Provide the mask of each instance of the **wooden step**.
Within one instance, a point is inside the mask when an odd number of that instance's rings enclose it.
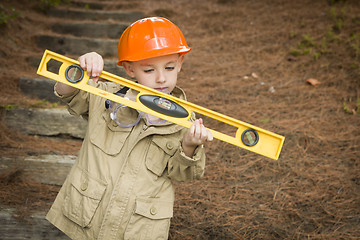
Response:
[[[70,34],[77,37],[101,38],[109,38],[118,40],[122,34],[125,29],[129,26],[129,24],[119,23],[99,23],[77,22],[58,22],[51,26],[52,31],[61,34]]]
[[[92,1],[69,1],[69,4],[66,4],[66,2],[64,6],[65,8],[67,7],[84,9],[91,10],[102,10],[110,4],[103,2],[105,1],[90,2]],[[61,8],[62,6],[60,5],[59,7]]]
[[[61,104],[62,102],[54,93],[54,89],[55,81],[47,80],[36,78],[21,77],[19,80],[19,87],[22,92],[26,95],[32,98],[37,98],[48,101],[49,102],[55,103],[57,102]]]
[[[67,9],[71,8],[72,9],[77,8],[81,10],[92,10],[117,9],[128,9],[132,8],[133,9],[135,8],[140,4],[135,1],[126,1],[106,0],[97,1],[93,0],[87,0],[83,1],[75,0],[71,0],[68,5],[67,3],[58,6],[57,8],[60,9]]]
[[[15,209],[6,207],[4,206],[0,206],[1,210],[0,211],[0,235],[2,240],[19,240],[23,239],[44,240],[69,240],[70,238],[68,237],[45,219],[46,212],[40,212],[32,214],[24,219],[20,220],[17,218],[17,214]]]
[[[97,39],[85,38],[73,37],[71,36],[39,35],[35,36],[36,42],[39,47],[44,50],[47,49],[63,55],[75,55],[79,56],[88,52],[95,51],[104,57],[116,57],[117,55],[118,40]]]
[[[19,131],[24,134],[32,135],[51,136],[67,135],[76,138],[82,139],[84,138],[87,125],[87,121],[86,121],[80,117],[71,115],[69,113],[65,108],[42,109],[20,108],[6,109],[3,122],[10,128],[15,129]]]
[[[29,156],[20,156],[12,158],[0,156],[0,171],[3,172],[12,169],[20,168],[23,172],[23,176],[32,180],[39,183],[55,185],[62,186],[71,168],[75,162],[78,156],[70,155],[57,155],[49,154],[51,155]]]
[[[110,21],[133,22],[144,17],[142,12],[133,12],[113,11],[91,10],[62,9],[52,9],[48,11],[48,16],[65,19],[79,20],[106,21]]]

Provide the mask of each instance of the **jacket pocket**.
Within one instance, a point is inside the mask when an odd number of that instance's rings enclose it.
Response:
[[[180,143],[178,139],[176,138],[169,138],[168,136],[156,135],[153,138],[148,151],[145,162],[146,164],[147,169],[149,170],[158,176],[162,175],[166,167],[169,160],[175,153],[179,147]]]
[[[106,189],[106,183],[89,175],[88,172],[78,167],[77,166],[72,175],[71,181],[66,193],[64,203],[62,209],[64,215],[71,220],[82,227],[90,227],[91,220],[92,220],[96,210],[97,209]]]
[[[158,198],[143,197],[141,198],[137,198],[134,213],[130,219],[129,223],[126,229],[124,238],[137,240],[144,239],[168,239],[168,234],[170,226],[170,220],[173,215],[173,201],[165,201]]]
[[[107,110],[103,112],[98,121],[97,121],[91,126],[92,130],[90,132],[90,139],[91,143],[98,147],[105,153],[112,156],[116,155],[120,152],[122,147],[132,128],[128,128],[120,127],[113,121],[111,119],[109,115],[109,111]]]

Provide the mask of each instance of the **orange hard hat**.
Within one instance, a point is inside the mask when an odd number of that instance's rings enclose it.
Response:
[[[187,44],[185,39],[180,29],[174,24],[165,18],[159,17],[153,17],[149,18],[146,18],[139,20],[132,24],[125,30],[120,38],[118,46],[118,54],[119,60],[117,64],[121,66],[123,61],[135,61],[166,55],[178,53],[183,54],[188,53],[191,49]]]

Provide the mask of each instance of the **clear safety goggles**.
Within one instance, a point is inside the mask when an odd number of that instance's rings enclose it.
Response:
[[[132,127],[138,124],[143,118],[147,125],[163,125],[168,121],[137,110],[119,103],[110,100],[106,100],[105,106],[110,112],[110,117],[118,126],[127,128]],[[130,93],[126,93],[128,89],[122,89],[114,94],[136,102],[136,97],[137,93],[133,93],[131,90]]]

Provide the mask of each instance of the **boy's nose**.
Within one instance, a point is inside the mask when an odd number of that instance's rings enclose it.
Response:
[[[163,71],[159,71],[156,81],[158,83],[162,83],[166,82],[165,73],[164,75]]]

